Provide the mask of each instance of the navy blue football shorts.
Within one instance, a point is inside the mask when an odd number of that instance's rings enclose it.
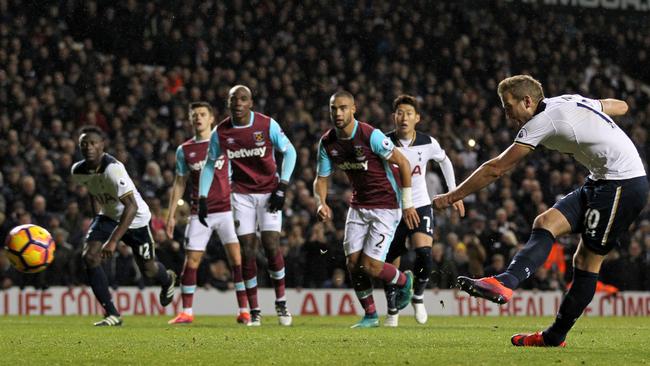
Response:
[[[421,233],[433,237],[434,220],[433,211],[431,205],[427,205],[416,208],[420,221],[419,226],[413,229],[408,229],[403,217],[396,230],[386,258],[386,262],[390,263],[407,252],[406,241],[411,236],[416,233]]]
[[[129,229],[120,240],[132,248],[135,256],[143,260],[149,260],[155,258],[155,243],[149,225],[138,228]],[[114,229],[118,226],[118,222],[104,215],[98,215],[93,220],[86,238],[86,242],[97,241],[103,243],[108,240]]]
[[[622,180],[595,180],[588,179],[584,185],[569,194],[556,203],[553,207],[559,210],[568,220],[572,229],[572,233],[580,233],[584,244],[590,250],[600,255],[605,255],[615,247],[619,245],[618,238],[620,234],[628,230],[630,226],[636,219],[646,204],[649,188],[646,176]]]

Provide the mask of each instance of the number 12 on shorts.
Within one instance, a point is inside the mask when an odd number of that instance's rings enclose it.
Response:
[[[142,258],[146,260],[151,259],[151,244],[149,243],[144,243],[139,246],[139,253]]]

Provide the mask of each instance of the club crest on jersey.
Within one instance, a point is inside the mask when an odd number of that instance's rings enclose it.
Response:
[[[196,152],[193,151],[188,154],[190,158],[194,158],[196,156]]]
[[[231,137],[228,137],[226,140],[227,143],[229,144],[233,144],[235,143],[235,139]]]
[[[366,160],[366,158],[364,152],[364,147],[361,145],[355,145],[354,148],[355,156],[356,160],[361,161]]]
[[[331,155],[334,156],[338,156],[339,154],[337,150],[333,149],[331,151]]]
[[[257,146],[261,146],[265,144],[264,140],[264,136],[262,131],[257,131],[253,132],[253,135],[256,147]]]

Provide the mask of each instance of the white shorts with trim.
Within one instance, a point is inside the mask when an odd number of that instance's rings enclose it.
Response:
[[[206,217],[207,227],[201,224],[197,215],[191,215],[185,233],[185,250],[205,251],[211,235],[213,231],[217,233],[222,244],[238,243],[232,212],[231,210],[226,212],[211,213]]]
[[[244,235],[256,233],[258,228],[261,231],[269,231],[280,232],[282,227],[282,212],[277,210],[274,214],[268,211],[268,203],[271,193],[259,194],[250,194],[232,193],[231,198],[231,202],[237,235]]]
[[[350,208],[346,219],[345,234],[343,245],[346,256],[363,250],[363,253],[372,258],[384,262],[389,249],[396,229],[401,219],[402,213],[401,209],[376,209]]]

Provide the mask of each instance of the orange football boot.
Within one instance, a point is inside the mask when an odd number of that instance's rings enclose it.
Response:
[[[513,290],[506,287],[494,277],[488,277],[477,279],[473,279],[463,276],[458,276],[458,284],[460,288],[472,296],[484,298],[493,302],[500,304],[505,304],[510,300],[513,294]]]
[[[516,334],[511,337],[511,341],[514,346],[533,347],[566,347],[566,342],[562,342],[557,346],[546,345],[543,338],[542,332],[538,332],[530,334]]]
[[[193,322],[194,318],[195,317],[184,312],[182,312],[179,314],[174,318],[168,321],[168,324],[189,324]]]

